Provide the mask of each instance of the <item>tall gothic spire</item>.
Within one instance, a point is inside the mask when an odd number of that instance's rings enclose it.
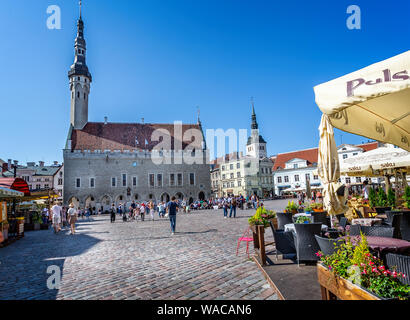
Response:
[[[251,125],[251,129],[258,129],[258,124],[256,120],[256,116],[254,106],[254,101],[253,97],[251,97],[252,109],[252,118],[251,116],[252,121]]]
[[[72,65],[68,74],[69,77],[74,76],[85,76],[89,78],[91,83],[92,78],[90,73],[86,64],[86,42],[84,38],[84,23],[82,19],[82,1],[80,0],[79,3],[79,18],[77,22],[77,35],[75,39],[75,55],[74,64]]]

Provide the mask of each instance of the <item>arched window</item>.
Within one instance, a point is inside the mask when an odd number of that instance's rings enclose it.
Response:
[[[84,93],[84,101],[86,98],[86,93]]]
[[[78,90],[77,95],[77,97],[80,98],[80,92]]]

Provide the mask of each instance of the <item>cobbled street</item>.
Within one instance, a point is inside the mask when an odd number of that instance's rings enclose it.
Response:
[[[51,230],[25,232],[25,237],[0,250],[0,299],[184,299],[278,299],[254,262],[249,260],[245,252],[246,243],[241,243],[240,254],[236,256],[237,240],[248,226],[247,220],[255,210],[238,210],[236,219],[224,219],[222,210],[200,210],[190,214],[180,213],[177,217],[177,233],[172,237],[170,233],[170,224],[168,218],[160,219],[156,214],[154,222],[148,216],[144,222],[138,221],[125,222],[117,215],[115,223],[111,223],[108,215],[92,216],[92,221],[79,219],[77,226],[78,233],[72,237],[67,229],[56,236]],[[47,274],[47,267],[55,265],[61,269],[61,283],[59,289],[48,289],[47,280],[53,273]],[[266,203],[267,207],[279,210],[285,206],[284,201],[271,201]],[[250,254],[253,255],[253,244],[250,242]]]

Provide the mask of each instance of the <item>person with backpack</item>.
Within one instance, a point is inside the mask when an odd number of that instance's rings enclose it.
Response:
[[[167,211],[169,216],[171,228],[171,235],[173,235],[175,234],[176,224],[176,217],[177,211],[179,207],[178,202],[177,204],[176,199],[174,196],[170,199],[172,200],[167,204]]]
[[[115,222],[116,210],[114,202],[111,207],[110,218],[111,216],[111,223]]]
[[[232,212],[234,212],[234,218],[236,218],[236,213],[237,201],[235,197],[232,197],[230,208],[230,211],[229,218],[233,217],[232,216]]]

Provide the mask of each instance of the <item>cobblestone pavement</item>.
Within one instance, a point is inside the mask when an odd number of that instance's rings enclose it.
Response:
[[[253,210],[238,210],[236,219],[223,219],[222,210],[214,211],[203,210],[188,214],[181,213],[177,217],[177,233],[171,237],[169,220],[155,217],[156,221],[140,221],[124,222],[117,216],[116,222],[111,224],[108,216],[93,216],[92,221],[79,221],[77,228],[78,234],[72,236],[66,231],[56,235],[50,230],[26,232],[24,238],[0,250],[0,299],[278,299],[253,261],[249,260],[245,252],[245,243],[241,244],[240,255],[236,256],[237,239],[247,227],[247,218],[253,214]],[[51,290],[47,288],[47,268],[52,265],[61,267],[61,282],[60,289]],[[253,244],[249,250],[253,255]]]

